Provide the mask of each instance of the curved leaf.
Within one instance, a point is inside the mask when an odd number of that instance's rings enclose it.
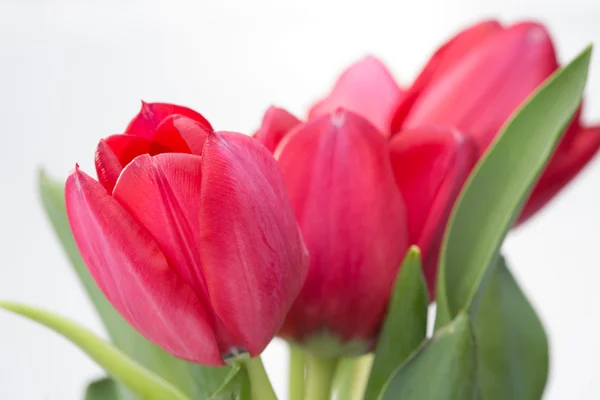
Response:
[[[142,399],[154,400],[185,400],[189,399],[186,395],[159,376],[141,366],[111,345],[98,337],[92,332],[65,318],[31,306],[8,302],[0,302],[0,307],[33,320],[53,330],[66,338],[76,345],[108,372],[112,376],[127,387],[135,394]]]
[[[436,327],[442,326],[454,317],[461,309],[473,313],[477,306],[481,285],[485,283],[489,267],[495,263],[501,245],[508,231],[518,216],[533,186],[551,155],[563,132],[580,104],[586,80],[591,53],[591,47],[584,51],[569,64],[551,76],[511,118],[470,177],[454,209],[445,236],[440,259],[440,270],[437,283],[438,314],[436,320]]]
[[[549,363],[548,356],[548,341],[542,325],[532,307],[507,268],[504,260],[501,256],[483,293],[480,305],[474,317],[474,329],[477,346],[480,389],[485,400],[537,400],[542,397],[548,374]]]
[[[382,389],[393,373],[421,343],[426,338],[427,316],[429,299],[421,268],[420,252],[417,246],[412,246],[409,250],[398,273],[392,295],[389,303],[387,315],[376,347],[375,356],[363,400],[373,400],[377,399]]]
[[[397,370],[384,389],[380,399],[387,400],[407,399],[414,400],[468,400],[477,398],[476,371],[476,353],[468,316],[461,312],[453,322],[438,331],[431,339],[426,342]]]

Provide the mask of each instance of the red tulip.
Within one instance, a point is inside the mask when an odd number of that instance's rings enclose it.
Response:
[[[421,250],[424,274],[431,298],[434,298],[435,283],[437,275],[437,263],[444,230],[455,200],[477,159],[477,150],[473,140],[453,129],[439,128],[419,128],[402,132],[393,137],[389,145],[392,165],[397,182],[407,207],[408,225],[410,242],[418,245]]]
[[[144,104],[140,113],[129,126],[125,134],[112,136],[100,142],[96,156],[99,183],[77,168],[66,181],[67,212],[76,243],[91,274],[108,299],[125,319],[147,338],[177,357],[207,365],[222,365],[230,355],[246,351],[252,356],[258,356],[279,329],[306,276],[308,259],[293,213],[282,176],[276,162],[266,149],[247,136],[228,132],[214,132],[202,116],[186,108],[163,104]]]
[[[374,57],[369,56],[351,65],[339,78],[331,92],[328,96],[314,105],[309,112],[309,119],[332,113],[339,108],[343,108],[358,114],[370,121],[380,132],[387,136],[391,133],[389,129],[395,109],[404,96],[404,92],[399,88],[394,79],[383,63]]]
[[[291,309],[281,330],[280,335],[311,347],[326,333],[341,346],[332,346],[327,350],[337,355],[345,354],[351,348],[360,351],[367,351],[378,332],[396,273],[408,246],[405,206],[394,179],[385,138],[367,120],[349,111],[339,110],[296,127],[280,142],[275,152],[283,172],[294,210],[310,255],[310,269],[305,285]]]
[[[495,21],[486,21],[461,32],[437,51],[417,78],[396,110],[391,129],[393,133],[404,129],[431,125],[453,127],[471,136],[477,142],[480,155],[484,153],[508,118],[539,85],[559,67],[552,41],[546,29],[540,24],[529,22],[521,23],[505,28]],[[542,207],[587,164],[600,147],[600,126],[586,128],[581,126],[577,116],[527,203],[521,217],[522,222]]]

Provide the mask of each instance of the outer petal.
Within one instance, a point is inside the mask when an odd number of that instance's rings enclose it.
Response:
[[[408,245],[408,237],[404,204],[392,172],[385,138],[366,120],[351,112],[340,110],[331,115],[312,120],[294,133],[280,151],[279,160],[299,223],[310,254],[311,265],[308,278],[281,331],[282,336],[300,341],[325,329],[343,340],[370,340],[374,338],[382,320],[393,281]]]
[[[102,186],[77,168],[67,180],[65,189],[67,212],[76,243],[89,270],[103,292],[123,317],[147,338],[175,356],[203,364],[223,365],[211,326],[208,322],[204,306],[193,292],[173,270],[150,235],[134,221],[114,199],[108,195]]]
[[[95,166],[98,180],[106,190],[108,193],[112,193],[114,187],[121,172],[123,167],[117,156],[106,142],[105,140],[100,140],[95,153]]]
[[[403,95],[403,91],[398,86],[393,77],[381,61],[374,57],[368,56],[350,66],[339,78],[330,94],[325,98],[313,106],[309,113],[309,120],[334,112],[339,108],[343,108],[361,115],[372,123],[379,131],[388,136],[391,119],[395,110]]]
[[[202,178],[200,157],[187,154],[164,153],[153,157],[146,155],[139,156],[124,169],[112,195],[138,223],[150,232],[171,264],[187,284],[191,286],[203,301],[208,302],[206,285],[203,276],[199,251],[200,243],[200,200]]]
[[[142,106],[140,111],[129,124],[124,133],[149,139],[152,137],[155,130],[162,121],[170,115],[177,114],[196,120],[208,130],[212,130],[210,123],[200,114],[186,107],[165,103],[148,103],[142,102]]]
[[[568,148],[559,148],[541,177],[533,191],[520,217],[519,222],[523,222],[529,218],[544,206],[568,183],[581,171],[598,151],[600,147],[600,126],[582,128],[571,140]]]
[[[244,346],[254,357],[263,350],[278,330],[293,301],[299,292],[307,273],[308,259],[277,162],[265,148],[252,138],[241,134],[221,132],[209,135],[203,151],[202,161],[201,242],[200,250],[206,282],[214,310],[233,335],[243,339]]]
[[[429,60],[404,97],[395,111],[392,121],[391,130],[392,134],[399,132],[405,119],[411,108],[422,92],[470,52],[477,48],[479,45],[500,32],[502,28],[499,22],[494,20],[487,20],[474,25],[460,32],[438,49]]]
[[[407,206],[410,240],[419,246],[423,254],[424,273],[431,295],[433,294],[437,272],[437,263],[439,248],[451,209],[464,183],[477,159],[477,150],[473,140],[452,129],[421,128],[402,132],[394,137],[390,143],[390,154],[395,177]]]
[[[199,122],[181,115],[173,115],[163,120],[154,133],[152,140],[155,144],[168,149],[172,152],[183,153],[190,153],[198,155],[202,155],[202,149],[208,133],[207,128]]]
[[[499,129],[509,116],[527,97],[531,92],[558,67],[551,39],[543,26],[533,23],[522,23],[513,26],[496,35],[468,54],[423,91],[415,103],[406,119],[404,126],[409,128],[425,125],[452,126],[475,137],[481,152],[485,151]]]
[[[278,145],[287,133],[293,128],[301,124],[301,121],[293,115],[282,108],[274,107],[270,107],[266,112],[263,118],[262,123],[258,131],[254,134],[254,138],[260,141],[272,154]]]

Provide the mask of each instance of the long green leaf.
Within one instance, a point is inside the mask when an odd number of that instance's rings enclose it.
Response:
[[[586,81],[591,52],[591,47],[584,51],[569,64],[546,81],[512,117],[469,179],[454,210],[447,229],[440,259],[440,271],[437,284],[438,313],[435,326],[442,326],[454,317],[461,310],[467,310],[471,313],[476,309],[480,286],[485,283],[489,267],[495,263],[501,245],[508,231],[518,216],[533,186],[551,155],[563,132],[580,103]]]
[[[409,249],[396,279],[387,314],[376,348],[375,357],[364,396],[364,400],[373,400],[377,399],[382,389],[393,373],[410,355],[426,337],[427,313],[429,300],[425,283],[422,273],[419,248],[414,246]]]
[[[125,321],[108,301],[98,287],[88,271],[81,257],[72,235],[66,213],[64,195],[64,185],[51,179],[44,171],[40,171],[39,184],[41,197],[44,208],[61,243],[76,273],[83,285],[105,326],[112,342],[120,349],[136,361],[159,375],[189,395],[193,395],[201,399],[208,398],[220,385],[229,371],[230,367],[214,368],[195,365],[176,358],[170,355],[144,338]]]
[[[476,371],[476,354],[468,316],[461,312],[453,322],[441,329],[429,340],[424,343],[395,373],[388,383],[380,397],[383,400],[396,400],[400,399],[421,400],[468,400],[477,398]]]
[[[92,332],[65,318],[31,306],[8,302],[0,302],[0,307],[35,321],[57,332],[76,345],[108,372],[112,376],[127,387],[141,399],[156,400],[186,400],[190,398],[159,376],[143,367],[111,345],[98,337]]]
[[[500,257],[482,296],[480,305],[474,317],[474,328],[477,346],[480,389],[485,400],[536,400],[542,397],[548,374],[548,344],[544,329],[537,315],[507,268],[503,257]]]

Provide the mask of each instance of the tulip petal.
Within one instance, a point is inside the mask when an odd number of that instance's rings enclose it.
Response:
[[[210,123],[199,113],[186,107],[164,103],[148,103],[142,102],[142,106],[140,111],[129,124],[125,132],[127,134],[149,139],[153,136],[155,130],[163,120],[171,115],[178,114],[192,119],[198,122],[208,130],[212,130]]]
[[[293,128],[301,124],[301,121],[293,115],[282,108],[274,107],[270,107],[266,112],[263,118],[261,126],[253,136],[267,148],[272,154],[280,142]]]
[[[67,179],[65,191],[67,212],[76,243],[90,272],[101,289],[122,316],[147,338],[177,357],[205,364],[223,365],[212,328],[209,323],[204,307],[195,294],[172,269],[154,240],[105,190],[100,184],[77,168]]]
[[[587,165],[600,148],[600,126],[594,126],[592,127],[582,128],[571,140],[568,148],[559,147],[558,150],[551,160],[534,189],[524,208],[519,220],[519,223],[526,221],[544,206]]]
[[[111,148],[106,142],[105,140],[100,140],[95,153],[95,166],[98,180],[110,195],[112,192],[115,184],[123,168],[121,163]]]
[[[109,146],[123,167],[130,163],[133,159],[142,154],[149,154],[153,155],[165,152],[169,152],[170,150],[152,142],[151,140],[135,136],[122,134],[115,134],[104,139],[105,143]]]
[[[406,128],[430,125],[454,127],[474,137],[481,152],[485,151],[502,125],[512,113],[557,67],[556,55],[548,33],[543,26],[533,23],[522,23],[513,26],[493,36],[457,62],[423,91],[413,106],[405,121]]]
[[[386,140],[367,120],[349,111],[339,110],[333,114],[312,120],[291,135],[283,147],[278,149],[280,163],[304,239],[309,250],[311,263],[308,277],[302,291],[291,310],[281,331],[282,336],[298,339],[325,329],[345,340],[368,340],[374,337],[379,328],[395,276],[408,246],[405,208],[391,169]]]
[[[395,177],[407,207],[410,241],[419,247],[423,255],[423,267],[430,294],[433,294],[437,272],[437,263],[439,248],[451,210],[461,189],[477,159],[477,150],[473,140],[453,129],[431,128],[421,128],[412,130],[403,131],[390,141],[390,156]]]
[[[202,155],[202,149],[208,133],[205,126],[197,121],[180,115],[173,115],[163,120],[156,130],[152,138],[153,142],[176,153],[190,153],[198,155]]]
[[[391,130],[392,134],[399,132],[406,117],[420,94],[430,85],[470,52],[474,50],[479,45],[502,30],[500,23],[494,20],[487,20],[474,25],[460,32],[442,46],[434,53],[412,85],[406,93],[395,112],[392,121]]]
[[[200,157],[187,154],[165,153],[153,157],[146,155],[139,156],[124,169],[112,195],[138,223],[150,232],[171,264],[187,284],[191,286],[203,301],[208,301],[206,285],[203,276],[199,250],[200,244],[200,198],[202,177]]]
[[[399,88],[391,74],[382,62],[373,56],[368,56],[350,66],[339,78],[330,94],[325,98],[314,105],[309,112],[309,120],[334,112],[339,108],[343,108],[358,114],[370,121],[379,131],[388,136],[392,116],[403,95],[403,91]]]
[[[214,310],[233,335],[243,339],[244,347],[254,356],[260,353],[278,330],[293,300],[299,292],[307,272],[308,259],[277,162],[268,151],[253,138],[235,133],[219,132],[210,134],[206,141],[202,158],[202,196],[200,216],[202,233],[200,250],[208,289]]]

